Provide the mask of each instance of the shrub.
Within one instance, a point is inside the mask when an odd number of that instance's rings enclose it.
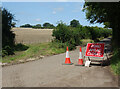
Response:
[[[73,33],[74,31],[69,27],[68,26],[62,23],[59,23],[57,26],[56,29],[53,30],[53,34],[52,35],[53,37],[55,37],[54,41],[58,42],[58,44],[62,44],[62,47],[67,48],[65,46],[68,46],[70,50],[72,50],[76,48],[75,46],[78,43],[77,40],[75,39],[75,33]],[[76,35],[77,36],[77,35]],[[64,45],[64,46],[63,46]]]
[[[55,27],[57,28],[53,30],[53,32],[52,36],[56,38],[55,39],[59,40],[60,42],[64,43],[68,41],[70,41],[72,35],[72,31],[68,29],[70,28],[66,27],[68,26],[62,23],[61,23],[57,25],[59,26]]]
[[[18,44],[16,44],[14,50],[17,51],[23,51],[28,49],[29,47],[20,43]]]

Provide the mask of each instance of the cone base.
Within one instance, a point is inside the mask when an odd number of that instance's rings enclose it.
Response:
[[[61,64],[64,65],[72,65],[74,63],[68,63],[70,64],[64,63]]]

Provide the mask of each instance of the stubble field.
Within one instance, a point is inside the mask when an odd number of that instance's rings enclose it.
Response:
[[[39,29],[25,28],[13,28],[12,30],[15,34],[16,35],[15,38],[15,42],[17,43],[30,44],[41,43],[46,42],[50,42],[52,38],[52,33],[53,29]]]

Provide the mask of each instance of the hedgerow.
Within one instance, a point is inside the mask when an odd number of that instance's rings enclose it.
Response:
[[[97,40],[98,42],[98,38],[104,37],[105,38],[111,35],[112,34],[112,30],[110,29],[96,27],[82,26],[80,25],[76,27],[72,27],[68,26],[67,25],[63,23],[59,23],[55,29],[54,28],[52,36],[54,37],[54,41],[58,42],[59,43],[63,43],[68,45],[66,46],[70,46],[69,49],[75,49],[76,46],[81,44],[81,40],[84,39],[90,39],[95,41]]]

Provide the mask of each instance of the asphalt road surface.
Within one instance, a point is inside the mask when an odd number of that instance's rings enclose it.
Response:
[[[72,65],[62,65],[63,62],[64,64],[65,57],[65,53],[57,55],[45,57],[42,59],[31,62],[29,62],[22,64],[15,65],[3,67],[2,70],[2,86],[5,87],[116,87],[118,86],[118,82],[116,76],[112,76],[114,75],[110,72],[110,70],[109,66],[105,66],[101,67],[99,64],[99,63],[95,65],[91,65],[91,67],[87,67],[83,66],[84,67],[74,65],[77,64],[79,55],[79,47],[77,47],[77,49],[73,51],[69,52],[69,53],[71,60],[74,64]],[[109,48],[110,38],[108,38],[101,41],[106,43],[106,47]],[[85,50],[85,46],[81,49],[83,50],[82,55],[84,55]],[[109,52],[111,50],[108,50],[108,54]],[[105,57],[105,61],[106,59],[108,57]],[[99,60],[101,60],[100,58]]]

